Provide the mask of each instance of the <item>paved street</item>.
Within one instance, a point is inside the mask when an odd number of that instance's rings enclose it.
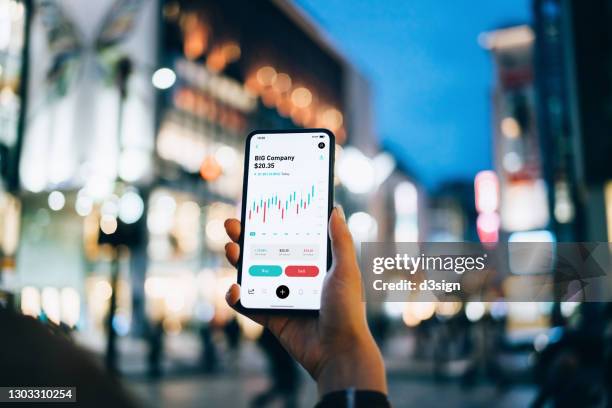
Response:
[[[262,355],[252,342],[244,342],[239,356],[232,362],[226,357],[222,362],[225,369],[217,374],[206,375],[198,373],[196,369],[187,365],[187,355],[182,359],[180,364],[165,364],[168,374],[158,381],[150,381],[140,373],[144,367],[133,363],[129,366],[137,370],[125,375],[129,387],[147,406],[158,407],[248,407],[251,398],[268,387],[268,383],[266,365]],[[394,407],[440,407],[440,401],[444,401],[444,406],[450,408],[506,407],[510,408],[527,406],[534,396],[535,388],[530,385],[513,386],[502,391],[497,389],[494,385],[480,383],[469,389],[461,388],[457,381],[448,380],[436,383],[431,378],[430,372],[425,364],[409,363],[398,364],[400,358],[387,356],[387,360],[393,360],[394,364],[388,361],[390,397]],[[313,407],[317,398],[315,384],[303,371],[299,402],[301,407]],[[125,353],[123,361],[140,360],[132,348],[132,353]],[[191,347],[183,348],[183,351],[197,349],[194,343]]]
[[[266,387],[267,381],[263,375],[252,374],[238,376],[224,375],[213,377],[202,376],[166,379],[158,382],[132,381],[129,386],[147,406],[160,407],[192,407],[196,406],[217,407],[247,407],[250,397]],[[494,387],[481,385],[467,391],[452,383],[437,384],[430,381],[420,381],[412,379],[404,379],[391,376],[389,380],[391,399],[394,407],[440,407],[440,401],[444,401],[444,408],[513,407],[526,407],[532,399],[535,391],[533,387],[525,386],[516,387],[499,394]],[[305,379],[301,390],[300,407],[313,407],[316,399],[316,390],[311,379]]]

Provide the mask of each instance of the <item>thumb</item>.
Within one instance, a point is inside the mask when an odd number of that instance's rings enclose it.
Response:
[[[329,230],[332,247],[332,251],[333,261],[337,270],[341,266],[351,265],[352,266],[356,266],[356,255],[353,240],[347,224],[344,213],[341,207],[336,206],[332,212],[329,224]],[[346,268],[350,270],[355,268]]]

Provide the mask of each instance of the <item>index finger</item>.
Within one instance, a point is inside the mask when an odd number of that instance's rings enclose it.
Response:
[[[224,224],[226,232],[232,241],[237,242],[239,241],[241,229],[241,225],[239,220],[232,218],[226,220]]]

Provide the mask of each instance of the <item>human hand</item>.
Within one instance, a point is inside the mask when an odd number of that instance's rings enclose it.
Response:
[[[386,394],[387,390],[384,366],[381,354],[369,330],[366,319],[365,304],[362,300],[361,278],[353,242],[341,208],[335,208],[330,218],[329,229],[332,246],[333,265],[325,278],[323,286],[320,311],[317,317],[290,316],[258,314],[237,310],[254,321],[268,328],[278,339],[283,346],[310,374],[317,382],[320,396],[335,391],[353,387],[357,389],[378,391]],[[242,225],[235,219],[228,219],[225,223],[226,231],[233,242],[228,243],[225,248],[227,259],[236,267],[240,252],[239,239]],[[229,305],[234,309],[240,297],[240,286],[234,283],[227,292],[226,299]]]

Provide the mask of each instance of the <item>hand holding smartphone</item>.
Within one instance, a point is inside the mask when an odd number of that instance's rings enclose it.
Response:
[[[331,263],[330,245],[327,227],[333,200],[333,167],[335,147],[335,136],[326,129],[304,129],[285,131],[256,131],[249,134],[246,143],[244,182],[241,217],[240,258],[238,264],[238,283],[242,286],[240,307],[251,310],[319,311],[323,281]]]
[[[231,286],[226,295],[227,303],[239,312],[269,329],[286,349],[316,380],[320,396],[335,391],[351,388],[387,392],[386,379],[382,356],[368,328],[363,305],[360,274],[353,242],[342,209],[332,211],[333,170],[335,143],[333,133],[320,128],[292,131],[257,131],[249,135],[246,146],[244,183],[241,221],[230,219],[225,222],[225,228],[232,242],[226,245],[226,257],[238,270],[238,283]],[[311,316],[291,316],[298,313]],[[331,269],[332,249],[334,261]]]
[[[386,394],[386,385],[384,365],[381,354],[368,328],[363,304],[360,274],[353,242],[341,207],[332,211],[329,223],[329,230],[334,262],[325,279],[322,290],[320,311],[315,315],[310,311],[311,316],[293,315],[285,311],[279,314],[271,313],[275,310],[247,309],[239,306],[242,291],[238,284],[233,284],[225,295],[228,305],[252,320],[268,328],[278,339],[283,346],[311,375],[316,380],[320,397],[330,392],[351,388],[379,391]],[[241,222],[235,219],[228,219],[225,223],[225,228],[232,242],[226,245],[226,257],[232,265],[238,266],[241,249],[239,245],[242,229]]]

